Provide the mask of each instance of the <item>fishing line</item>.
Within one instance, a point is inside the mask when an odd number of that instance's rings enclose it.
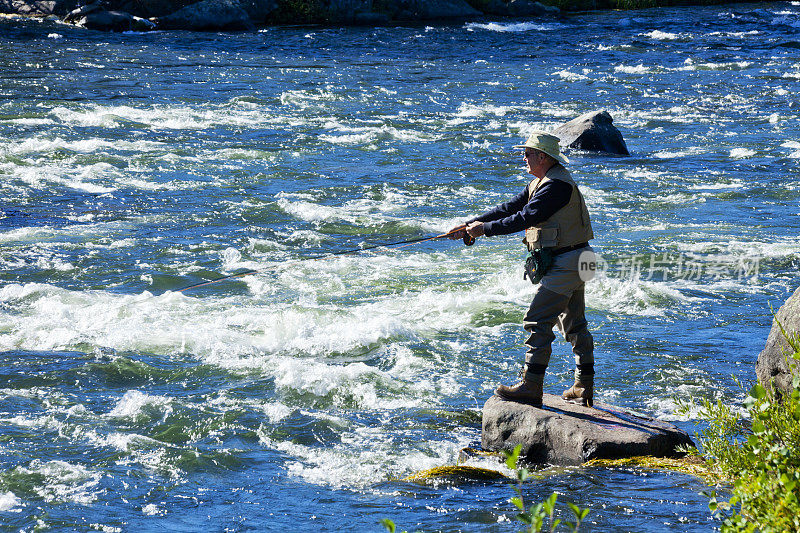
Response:
[[[379,248],[396,246],[402,248],[423,242],[435,240],[447,237],[459,231],[463,230],[467,226],[460,226],[448,232],[430,237],[422,237],[395,242],[375,244],[369,246],[328,253],[299,259],[289,262],[289,264],[298,262],[319,260],[337,256],[359,253]],[[241,272],[224,276],[214,279],[192,284],[176,290],[173,292],[182,292],[191,289],[209,285],[228,280],[246,276],[266,271],[276,267],[267,267],[269,268],[251,269]],[[474,244],[475,238],[471,237],[466,232],[462,241],[468,246]]]

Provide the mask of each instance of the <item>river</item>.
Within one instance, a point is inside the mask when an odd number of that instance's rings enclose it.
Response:
[[[733,378],[750,383],[776,307],[798,286],[800,258],[800,127],[800,2],[575,14],[551,20],[364,28],[278,27],[250,33],[101,34],[52,22],[0,21],[0,526],[4,530],[199,531],[380,531],[384,516],[408,531],[517,531],[507,483],[423,484],[397,481],[421,469],[455,463],[460,449],[480,443],[480,409],[498,383],[513,383],[523,355],[521,321],[533,288],[521,276],[525,254],[518,236],[481,239],[472,247],[445,240],[314,261],[297,261],[323,253],[435,234],[516,194],[526,183],[521,156],[512,147],[534,129],[551,128],[586,111],[608,109],[631,149],[630,158],[571,151],[571,168],[587,199],[605,269],[587,287],[588,317],[596,342],[598,400],[669,421],[696,435],[697,409],[677,415],[676,403],[707,398],[740,404],[743,394]],[[556,491],[590,511],[591,531],[696,531],[715,528],[701,481],[682,474],[623,469],[549,467],[524,492],[534,502]],[[545,392],[558,393],[568,385],[573,362],[566,343],[558,339],[548,373]],[[259,274],[179,293],[179,287],[245,269],[259,269]]]

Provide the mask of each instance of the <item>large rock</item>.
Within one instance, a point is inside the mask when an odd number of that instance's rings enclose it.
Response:
[[[168,15],[195,2],[197,0],[105,0],[113,3],[115,9],[127,12],[139,17],[145,18],[160,17]]]
[[[351,24],[355,22],[357,15],[363,16],[367,13],[371,13],[372,7],[372,0],[323,0],[322,6],[326,10],[329,21],[335,23]]]
[[[800,375],[800,362],[791,359],[792,350],[776,321],[774,320],[764,349],[758,356],[756,364],[756,374],[759,382],[765,386],[774,385],[778,391],[788,392],[792,390],[793,375]],[[776,317],[787,333],[800,333],[800,288],[798,288],[776,313]],[[787,355],[789,363],[798,363],[792,374],[787,363]]]
[[[417,20],[446,19],[462,19],[483,15],[464,0],[410,0],[397,2],[406,9],[402,12],[406,15],[398,15],[398,18],[411,18]]]
[[[246,13],[253,24],[262,24],[266,22],[269,16],[278,8],[278,4],[277,0],[239,0],[239,4]]]
[[[155,28],[155,24],[148,20],[120,11],[107,11],[102,10],[93,10],[80,17],[75,23],[79,26],[94,30],[122,32],[131,31],[149,31]]]
[[[614,154],[629,155],[629,151],[621,134],[613,124],[613,119],[607,111],[597,111],[584,114],[556,128],[552,133],[560,138],[562,145],[584,150],[605,152]]]
[[[202,0],[182,8],[171,14],[153,19],[159,29],[206,30],[235,30],[252,29],[253,25],[248,14],[239,2],[235,0]]]
[[[512,0],[507,3],[509,15],[517,17],[530,16],[540,16],[548,13],[548,10],[542,3],[530,0]]]
[[[560,13],[559,8],[554,6],[547,6],[537,1],[529,0],[511,0],[507,2],[504,0],[488,0],[481,8],[485,14],[493,15],[521,17],[530,16],[553,15]]]
[[[16,14],[26,16],[39,17],[43,17],[54,14],[62,14],[70,9],[65,6],[63,1],[51,0],[0,0],[0,13],[9,14]]]
[[[544,394],[544,408],[538,408],[525,404],[506,401],[494,395],[484,404],[482,422],[482,446],[484,450],[493,451],[512,449],[518,444],[522,445],[522,456],[532,462],[558,464],[580,464],[591,459],[600,458],[612,459],[643,455],[670,457],[681,455],[675,450],[678,445],[695,446],[687,433],[670,424],[624,412],[616,407],[600,403],[591,408],[568,403],[557,396]]]

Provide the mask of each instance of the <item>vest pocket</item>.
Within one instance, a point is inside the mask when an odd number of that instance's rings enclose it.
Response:
[[[545,225],[540,227],[532,227],[527,229],[523,240],[531,251],[535,249],[558,247],[558,238],[559,232],[557,223],[545,223]]]
[[[540,240],[542,248],[558,247],[558,227],[556,226],[554,227],[545,227],[541,228]]]

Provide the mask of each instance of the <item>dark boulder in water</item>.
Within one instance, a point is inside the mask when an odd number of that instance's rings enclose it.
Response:
[[[78,7],[68,13],[63,19],[64,22],[72,23],[76,23],[89,14],[94,12],[103,10],[103,4],[99,1],[89,3]]]
[[[171,14],[153,19],[159,29],[198,30],[244,30],[253,28],[253,24],[248,13],[238,0],[203,0],[186,6]]]
[[[383,24],[389,21],[389,15],[384,13],[377,13],[373,11],[373,4],[372,0],[325,0],[322,5],[329,23],[362,25]]]
[[[560,11],[558,7],[552,6],[547,6],[537,1],[531,0],[511,0],[507,2],[503,0],[490,0],[481,8],[485,13],[491,15],[518,17],[539,16],[549,14],[558,14]]]
[[[616,407],[597,402],[591,408],[569,403],[557,396],[545,394],[543,408],[504,400],[494,395],[484,404],[482,422],[482,448],[489,451],[511,450],[518,444],[522,445],[522,455],[529,461],[554,464],[580,464],[592,459],[612,459],[646,455],[658,457],[674,457],[682,454],[676,449],[680,445],[694,447],[693,443],[688,434],[671,424],[627,413]]]
[[[793,376],[800,375],[800,362],[792,358],[793,351],[781,329],[781,325],[788,334],[800,333],[800,287],[787,300],[776,313],[765,347],[758,356],[755,368],[758,381],[763,385],[769,387],[773,386],[780,392],[791,392]],[[789,369],[788,363],[797,363],[793,371]]]
[[[149,21],[122,11],[114,11],[96,10],[88,13],[79,19],[75,24],[92,30],[121,32],[130,31],[148,31],[155,28],[155,24]]]
[[[416,20],[455,19],[460,19],[483,15],[464,0],[411,0],[396,2],[401,9],[400,10],[397,19]]]
[[[552,133],[560,138],[562,145],[583,150],[603,152],[622,155],[629,155],[628,149],[620,131],[613,124],[613,119],[607,111],[597,111],[584,114],[556,128]]]

